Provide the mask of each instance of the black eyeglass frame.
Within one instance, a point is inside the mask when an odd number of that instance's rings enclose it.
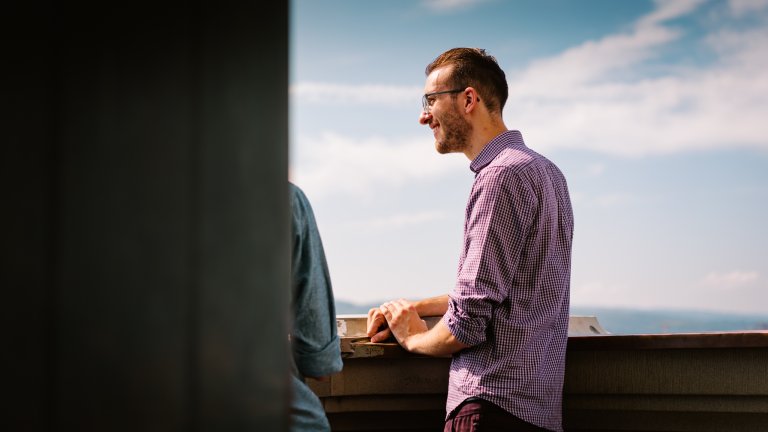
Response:
[[[430,97],[442,94],[459,93],[465,91],[463,87],[462,89],[455,89],[435,92],[429,93],[423,95],[422,100],[423,112],[430,113],[431,107],[429,100]]]

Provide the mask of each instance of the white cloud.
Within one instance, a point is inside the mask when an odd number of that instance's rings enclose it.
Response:
[[[531,144],[543,150],[562,148],[586,149],[628,156],[639,156],[735,146],[768,149],[768,114],[768,74],[763,73],[768,65],[768,26],[739,31],[714,30],[701,42],[712,49],[717,58],[705,67],[673,65],[651,77],[642,75],[642,70],[664,47],[680,38],[682,30],[664,25],[666,21],[692,12],[699,2],[660,2],[657,10],[639,19],[630,33],[612,35],[574,47],[556,56],[536,61],[520,72],[509,76],[511,102],[505,112],[509,125],[526,131]]]
[[[625,206],[636,202],[639,200],[634,196],[627,193],[615,193],[611,194],[607,194],[598,196],[593,199],[593,201],[597,206],[607,208]]]
[[[714,287],[720,289],[734,289],[749,285],[758,280],[760,274],[756,271],[747,271],[736,270],[726,273],[708,273],[702,280],[703,285]]]
[[[646,73],[658,54],[681,38],[683,28],[670,23],[694,12],[701,1],[658,2],[655,10],[636,21],[627,32],[610,35],[575,46],[555,56],[534,61],[525,69],[508,73],[510,97],[505,113],[508,127],[522,130],[529,145],[545,154],[558,149],[584,150],[633,157],[725,148],[748,148],[768,150],[768,64],[768,25],[738,30],[727,23],[731,11],[752,11],[760,9],[765,2],[734,2],[718,5],[722,27],[712,28],[700,40],[700,48],[710,49],[714,57],[705,65],[697,66],[673,62],[661,70],[656,64],[653,75]],[[294,142],[299,158],[291,164],[300,181],[322,193],[336,191],[361,195],[375,185],[400,186],[411,180],[438,176],[453,169],[466,169],[465,158],[439,156],[425,137],[399,139],[394,136],[373,136],[358,138],[327,132],[319,136],[301,137]],[[290,87],[292,98],[299,103],[311,103],[401,107],[411,110],[421,87],[377,84],[353,85],[302,81]],[[627,200],[604,196],[601,205],[613,205]],[[604,168],[598,163],[590,168],[591,175],[600,175]],[[754,18],[768,21],[767,15],[756,14]]]
[[[645,279],[641,276],[633,277],[625,274],[617,279],[608,278],[604,280],[582,279],[574,275],[571,286],[571,302],[572,306],[617,307],[635,309],[658,309],[662,308],[683,309],[695,309],[724,312],[765,314],[768,300],[765,289],[758,284],[759,276],[755,271],[736,271],[724,273],[712,273],[701,279],[700,284],[680,285],[667,281],[657,281]],[[632,280],[620,281],[629,276]],[[738,295],[733,295],[735,289],[738,289]],[[672,275],[668,274],[663,279],[668,279]],[[731,295],[724,295],[729,289]]]
[[[406,213],[402,213],[380,218],[376,218],[370,221],[367,221],[366,224],[373,228],[400,228],[398,227],[417,225],[432,222],[446,218],[445,212],[437,211],[421,211],[423,212]]]
[[[345,105],[354,104],[371,105],[383,103],[393,105],[405,103],[414,104],[415,95],[422,94],[423,88],[416,86],[406,86],[375,84],[367,84],[353,85],[312,82],[302,82],[290,86],[290,95],[295,98],[299,98],[302,102],[315,103],[320,103],[324,105],[337,104]]]
[[[577,190],[572,190],[574,191],[570,191],[570,194],[571,200],[574,205],[586,203],[588,198],[586,194],[582,192]]]
[[[601,295],[608,291],[609,291],[609,287],[603,282],[599,281],[586,281],[579,284],[574,284],[572,287],[572,296],[577,297],[584,297],[589,298]]]
[[[516,101],[520,98],[536,98],[545,103],[550,102],[560,103],[569,100],[573,102],[578,98],[597,99],[601,101],[607,98],[617,98],[616,90],[599,85],[618,72],[631,72],[631,68],[653,57],[658,48],[679,38],[681,31],[661,25],[667,20],[679,17],[694,10],[700,1],[660,2],[658,9],[638,20],[630,33],[610,35],[596,41],[589,41],[571,48],[556,56],[535,61],[519,75],[510,77],[510,98]]]
[[[602,175],[605,171],[605,165],[601,163],[591,163],[587,168],[587,174],[591,177],[598,177]]]
[[[632,304],[637,307],[636,299],[626,299],[624,293],[632,292],[631,288],[623,284],[615,284],[604,281],[592,280],[572,282],[570,298],[573,306],[582,306],[587,305],[601,307],[619,307],[628,304]]]
[[[729,6],[730,10],[734,16],[739,17],[743,16],[750,13],[761,11],[768,9],[768,0],[729,0]]]
[[[468,162],[463,154],[441,155],[436,152],[431,137],[418,137],[401,139],[389,137],[372,137],[361,139],[325,131],[317,137],[301,136],[297,139],[298,158],[293,164],[297,170],[291,172],[291,179],[314,196],[325,195],[332,192],[363,196],[374,188],[385,186],[401,186],[415,180],[438,177],[450,173],[468,173]]]
[[[768,56],[764,55],[765,51],[758,52],[759,49],[768,47],[768,31],[764,28],[758,28],[745,31],[724,30],[710,34],[705,40],[708,46],[716,52],[720,57],[723,63],[729,68],[728,71],[738,72],[739,75],[751,72],[755,73],[759,70],[768,66]]]
[[[641,18],[637,23],[637,27],[651,27],[689,14],[705,2],[702,0],[686,0],[668,1],[656,0],[656,9],[651,13]]]
[[[603,209],[623,207],[634,206],[645,206],[651,199],[647,197],[643,197],[625,192],[610,193],[595,195],[589,195],[583,192],[582,191],[571,191],[571,199],[572,203],[584,208],[596,208]]]
[[[450,12],[467,9],[481,3],[487,2],[489,0],[423,0],[423,4],[430,10],[437,12]]]

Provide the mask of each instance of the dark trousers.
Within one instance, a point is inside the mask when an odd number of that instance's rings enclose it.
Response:
[[[444,428],[444,432],[488,432],[492,431],[529,432],[549,432],[548,430],[536,426],[524,421],[491,403],[480,399],[470,399],[459,406],[446,421]]]

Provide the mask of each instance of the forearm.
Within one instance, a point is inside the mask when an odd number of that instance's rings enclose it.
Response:
[[[448,294],[424,299],[414,302],[415,309],[421,317],[434,316],[442,316],[447,312],[449,299]]]
[[[432,329],[421,333],[412,334],[403,341],[402,346],[408,351],[419,354],[434,356],[448,356],[469,346],[456,339],[441,319]]]

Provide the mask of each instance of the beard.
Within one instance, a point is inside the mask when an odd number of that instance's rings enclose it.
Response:
[[[472,125],[462,117],[461,117],[455,107],[452,111],[446,112],[444,116],[440,121],[440,127],[443,133],[443,140],[436,140],[435,146],[438,153],[442,154],[453,153],[463,153],[469,146],[468,140],[472,130]]]

